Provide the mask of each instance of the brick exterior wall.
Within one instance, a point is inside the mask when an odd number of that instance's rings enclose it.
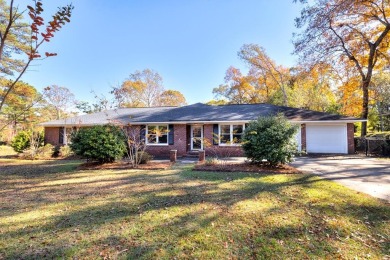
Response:
[[[170,154],[170,150],[177,150],[177,156],[182,156],[186,155],[187,151],[187,142],[190,142],[187,139],[186,125],[174,125],[174,144],[172,145],[149,145],[147,146],[146,151],[154,156],[161,157],[166,157],[168,158]]]
[[[49,144],[48,143],[53,145],[56,146],[60,145],[59,142],[59,134],[60,128],[58,127],[45,127],[44,132],[44,140],[45,144]]]
[[[170,150],[177,150],[177,156],[180,157],[185,156],[190,149],[190,126],[178,124],[174,126],[174,145],[148,145],[146,151],[151,154],[158,157],[165,157],[169,158]],[[206,156],[244,156],[244,153],[240,146],[221,146],[213,144],[213,124],[205,124],[203,127],[204,145],[204,149],[206,152]],[[59,145],[59,127],[45,127],[45,144],[49,143],[56,146]],[[351,154],[355,153],[354,140],[354,123],[348,123],[347,126],[348,153]],[[306,151],[306,124],[301,124],[301,143],[302,151]],[[138,130],[139,133],[139,126],[135,126]]]
[[[206,153],[206,156],[216,156],[229,157],[233,157],[244,156],[244,152],[240,146],[224,146],[214,145],[213,142],[213,124],[205,124],[204,127],[204,149]]]
[[[348,150],[348,154],[354,154],[355,152],[354,135],[354,124],[352,123],[348,123],[347,126],[347,134]]]
[[[306,146],[307,148],[306,143],[306,124],[301,124],[301,151],[306,151]]]
[[[148,145],[146,149],[147,152],[157,157],[166,157],[168,158],[170,154],[170,150],[177,150],[177,156],[180,157],[185,156],[190,149],[191,145],[190,134],[191,128],[187,125],[180,125],[176,124],[178,125],[174,125],[174,145]],[[240,146],[225,146],[213,145],[213,124],[203,124],[204,149],[206,152],[206,156],[244,156],[243,151]]]

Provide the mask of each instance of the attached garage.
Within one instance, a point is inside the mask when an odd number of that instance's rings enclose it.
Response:
[[[310,124],[306,124],[306,148],[308,153],[335,153],[346,154],[348,153],[347,132],[347,124],[336,124],[332,125],[324,124],[318,125]]]

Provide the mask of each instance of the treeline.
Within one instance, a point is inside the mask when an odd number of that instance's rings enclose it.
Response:
[[[92,113],[110,109],[129,107],[177,106],[181,106],[186,104],[186,100],[183,94],[176,90],[164,89],[162,77],[156,72],[149,69],[134,72],[118,86],[112,87],[111,91],[106,95],[102,94],[96,94],[93,90],[94,100],[91,102],[76,99],[75,95],[66,87],[54,85],[46,87],[41,93],[33,86],[21,81],[17,82],[5,101],[0,114],[0,141],[9,142],[19,131],[26,130],[31,130],[36,127],[39,123],[52,120],[61,119],[83,113]],[[0,94],[6,91],[7,80],[4,78],[0,78]]]
[[[258,103],[269,103],[277,105],[288,106],[318,111],[360,117],[362,113],[363,94],[358,75],[344,71],[338,71],[329,63],[317,63],[310,66],[300,65],[293,67],[286,67],[273,61],[267,54],[264,48],[255,44],[246,44],[238,51],[238,56],[248,67],[248,72],[244,73],[239,69],[233,66],[228,68],[225,75],[224,83],[213,89],[214,99],[207,103],[212,104],[235,104]],[[384,68],[375,72],[369,86],[369,112],[368,116],[369,122],[369,131],[390,131],[390,71]]]

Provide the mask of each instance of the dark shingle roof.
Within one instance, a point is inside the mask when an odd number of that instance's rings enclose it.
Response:
[[[260,116],[275,115],[282,112],[290,121],[333,121],[340,120],[361,121],[361,119],[350,117],[314,111],[268,104],[244,104],[230,105],[212,106],[199,103],[195,104],[181,107],[166,107],[144,108],[128,108],[112,110],[86,115],[66,119],[47,122],[42,124],[43,126],[74,125],[87,125],[106,124],[116,120],[124,124],[133,123],[146,123],[179,122],[212,122],[235,121],[248,121],[253,120]]]

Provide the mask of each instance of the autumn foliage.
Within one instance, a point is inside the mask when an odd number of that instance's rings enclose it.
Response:
[[[57,11],[52,20],[48,22],[45,29],[41,28],[45,25],[44,20],[41,16],[43,10],[41,1],[35,1],[35,7],[27,6],[29,12],[28,14],[32,21],[31,26],[30,25],[32,34],[31,38],[32,42],[30,52],[27,52],[29,59],[40,58],[41,56],[38,52],[38,47],[44,42],[48,42],[54,37],[54,33],[59,31],[65,24],[70,22],[71,13],[74,6],[70,5],[61,8]],[[54,56],[58,55],[55,53],[45,52],[46,57]]]
[[[38,51],[44,42],[49,42],[62,27],[67,23],[69,23],[73,8],[73,4],[58,8],[58,11],[53,15],[51,20],[46,23],[42,15],[44,11],[42,1],[36,0],[32,6],[27,6],[28,12],[28,16],[30,20],[30,30],[27,30],[27,26],[23,19],[23,11],[19,11],[18,7],[14,7],[14,0],[11,0],[9,6],[1,1],[1,8],[2,26],[0,32],[0,59],[1,67],[0,74],[4,74],[9,77],[9,82],[0,88],[0,110],[1,112],[7,98],[29,66],[33,60],[43,57]],[[18,54],[23,53],[27,54],[27,59],[23,60],[18,59],[13,56],[14,53]],[[55,56],[58,54],[51,52],[45,52],[45,57]]]

